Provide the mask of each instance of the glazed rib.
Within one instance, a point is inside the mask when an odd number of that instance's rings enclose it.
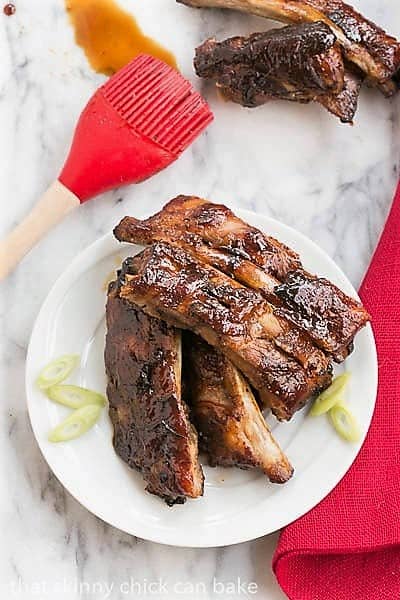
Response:
[[[138,307],[119,298],[118,282],[113,282],[109,288],[106,313],[107,317],[107,331],[105,351],[105,362],[108,381],[107,390],[110,417],[114,428],[113,443],[116,453],[131,467],[141,472],[147,484],[146,490],[164,499],[167,504],[183,503],[187,497],[196,498],[203,494],[203,474],[198,459],[198,446],[197,433],[189,421],[187,408],[181,397],[181,346],[180,333],[160,320],[150,317]]]
[[[226,206],[212,203],[198,197],[181,195],[168,202],[159,213],[143,221],[138,221],[130,217],[125,217],[114,230],[114,235],[118,240],[132,242],[145,245],[157,241],[165,241],[182,244],[185,248],[192,248],[196,250],[198,246],[205,245],[226,253],[233,264],[235,258],[250,261],[277,279],[282,281],[288,273],[301,267],[301,263],[298,254],[280,242],[249,225],[239,218]]]
[[[198,431],[200,449],[207,455],[210,466],[237,466],[244,469],[257,468],[262,470],[273,483],[284,483],[291,477],[293,470],[288,460],[274,440],[249,386],[241,374],[224,355],[193,334],[184,333],[184,374],[192,418]]]
[[[344,67],[341,51],[336,43],[336,39],[326,24],[317,22],[275,29],[262,34],[254,34],[246,38],[235,37],[218,43],[213,39],[209,39],[196,49],[194,65],[198,76],[215,80],[225,97],[241,105],[251,107],[258,106],[273,98],[304,102],[317,101],[344,123],[352,123],[358,106],[358,99],[363,80],[361,76]]]
[[[261,294],[244,287],[218,271],[199,261],[191,254],[179,248],[163,243],[156,243],[129,261],[125,283],[121,288],[121,297],[141,307],[148,314],[164,320],[173,326],[191,330],[222,351],[247,377],[252,385],[258,390],[263,404],[270,407],[278,419],[287,420],[312,397],[331,383],[331,375],[329,360],[322,363],[326,368],[318,368],[319,362],[307,357],[307,368],[300,363],[303,350],[296,340],[293,345],[292,329],[286,332]],[[297,353],[297,358],[287,355],[290,348]]]
[[[317,278],[305,272],[299,270],[288,275],[285,282],[275,288],[275,293],[282,301],[282,306],[276,309],[276,314],[284,317],[297,325],[310,331],[316,331],[322,348],[332,354],[336,362],[342,362],[353,349],[353,341],[355,334],[369,321],[369,315],[360,303],[346,295],[329,281],[323,278]]]
[[[244,106],[253,107],[263,104],[271,98],[277,98],[295,101],[308,102],[328,93],[337,94],[344,89],[344,67],[340,46],[336,44],[336,38],[327,25],[323,23],[307,23],[302,25],[289,26],[262,33],[255,33],[247,37],[234,37],[218,43],[215,39],[209,39],[196,49],[194,64],[197,75],[201,77],[215,80],[226,97]]]
[[[297,254],[284,245],[245,223],[236,216],[226,206],[211,203],[196,197],[179,196],[168,203],[159,213],[141,222],[126,216],[114,230],[117,240],[147,245],[159,241],[165,241],[190,251],[203,261],[251,288],[260,291],[267,300],[278,309],[282,309],[279,314],[297,325],[320,348],[333,356],[336,361],[341,362],[351,350],[354,337],[370,318],[360,303],[349,297],[327,280],[310,275],[303,269]],[[295,279],[287,280],[291,273],[296,273]],[[275,290],[282,285],[279,295]]]
[[[286,23],[297,23],[321,21],[328,25],[343,48],[346,58],[358,66],[369,78],[377,83],[384,83],[394,75],[400,66],[400,44],[379,27],[364,17],[350,6],[339,0],[176,0],[183,4],[194,7],[227,8],[257,15]]]
[[[142,244],[164,241],[190,251],[203,262],[231,276],[247,286],[261,292],[269,302],[280,304],[280,300],[274,292],[275,287],[279,285],[279,281],[241,256],[254,256],[259,263],[270,265],[278,272],[285,272],[291,264],[294,269],[297,262],[297,255],[272,238],[268,238],[236,217],[229,209],[220,205],[214,205],[193,197],[180,197],[167,204],[161,212],[147,220],[142,222],[129,218],[124,218],[114,231],[117,239]],[[293,357],[306,369],[319,374],[330,370],[329,360],[313,343],[309,335],[305,333],[282,315],[274,315],[274,307],[264,302],[269,326],[276,343],[284,352]],[[211,243],[214,238],[223,250],[212,248]],[[185,224],[189,227],[185,235],[183,231]],[[225,253],[230,247],[233,254]]]

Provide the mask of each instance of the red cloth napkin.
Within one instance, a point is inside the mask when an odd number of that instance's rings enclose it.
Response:
[[[379,387],[376,409],[366,441],[354,464],[344,478],[325,500],[282,532],[273,560],[273,568],[280,585],[291,600],[400,600],[400,184],[384,231],[360,291],[360,295],[372,318],[379,360]]]

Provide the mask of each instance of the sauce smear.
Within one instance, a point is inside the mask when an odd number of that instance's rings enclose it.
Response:
[[[65,4],[75,31],[75,38],[78,45],[82,47],[91,65],[96,72],[111,75],[124,66],[139,54],[144,53],[149,54],[162,60],[171,66],[177,69],[177,63],[172,53],[144,34],[133,17],[127,12],[122,9],[112,0],[65,0]]]
[[[16,13],[16,8],[14,4],[10,3],[9,3],[4,6],[3,11],[6,16],[11,16]]]

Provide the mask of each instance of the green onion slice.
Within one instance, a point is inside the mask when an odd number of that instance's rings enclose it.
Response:
[[[319,416],[326,413],[338,404],[344,405],[344,392],[347,384],[350,378],[350,373],[347,372],[335,378],[329,388],[328,388],[317,397],[309,413],[312,416]]]
[[[341,437],[350,442],[356,442],[360,440],[361,434],[359,426],[354,416],[347,408],[342,405],[336,405],[330,410],[329,415],[335,429]]]
[[[37,379],[37,385],[42,389],[46,389],[63,381],[68,377],[77,365],[79,361],[79,355],[65,355],[56,359],[43,368]]]
[[[106,403],[105,397],[101,394],[88,389],[72,385],[54,385],[46,390],[46,394],[51,400],[55,402],[73,409],[77,409],[92,404],[97,404],[104,407]]]
[[[58,442],[68,441],[79,437],[88,431],[98,420],[103,407],[98,404],[90,404],[76,410],[50,432],[48,436],[49,441],[57,443]]]

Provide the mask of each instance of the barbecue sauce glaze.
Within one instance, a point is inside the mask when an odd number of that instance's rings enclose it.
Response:
[[[14,4],[10,3],[8,3],[3,7],[3,11],[6,16],[11,16],[16,13],[16,8]]]
[[[122,9],[112,0],[65,0],[66,8],[75,31],[75,39],[78,45],[82,47],[92,67],[96,72],[111,75],[124,66],[140,53],[149,54],[162,60],[177,69],[176,61],[172,53],[150,38],[143,33],[132,15]]]

